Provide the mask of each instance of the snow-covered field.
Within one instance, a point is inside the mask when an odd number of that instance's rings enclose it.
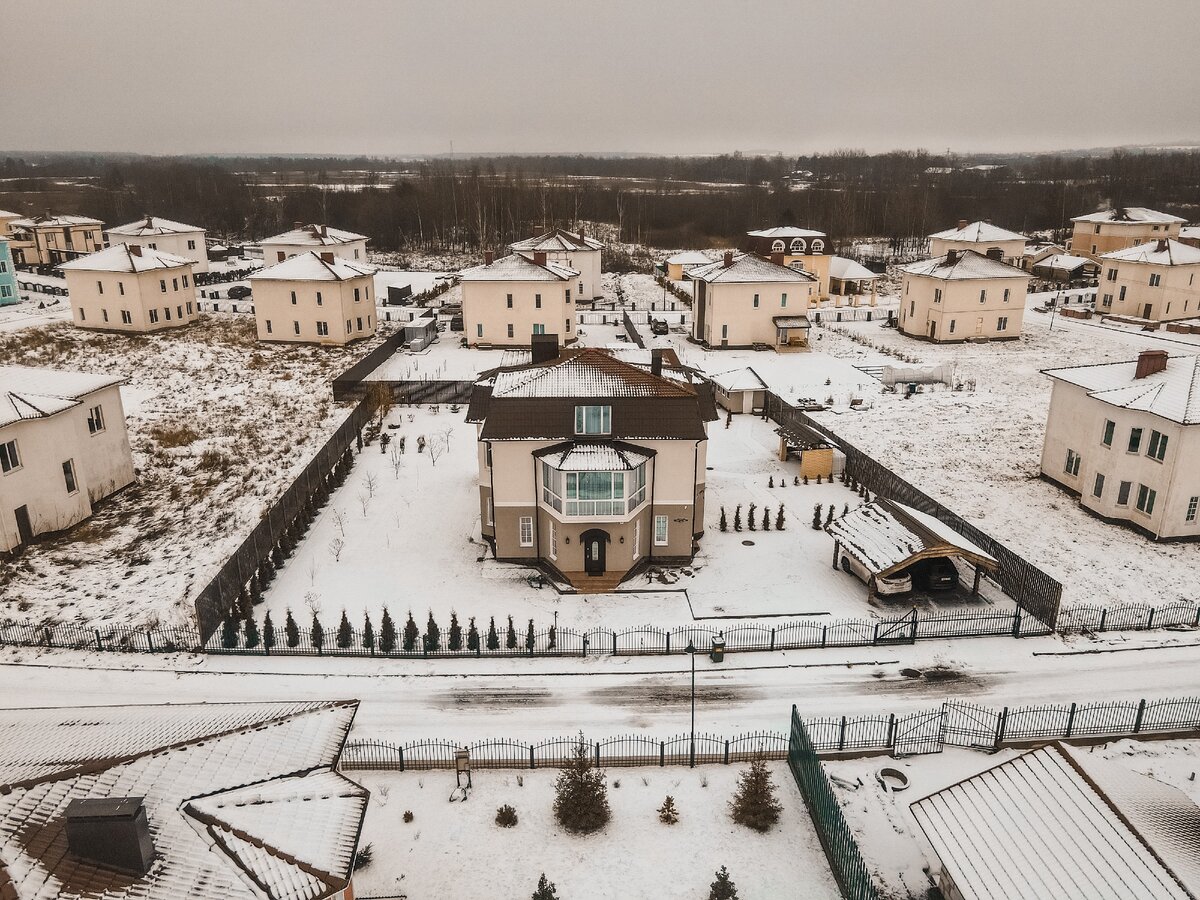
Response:
[[[786,763],[771,763],[770,768],[783,809],[779,824],[763,835],[733,823],[727,808],[742,766],[607,769],[612,820],[602,831],[586,836],[573,836],[559,828],[552,813],[556,770],[473,772],[474,788],[466,802],[447,802],[455,786],[455,773],[440,771],[409,773],[349,773],[372,792],[360,846],[372,845],[374,862],[354,876],[357,897],[405,896],[410,900],[484,900],[531,896],[541,873],[556,884],[560,898],[619,897],[632,900],[706,896],[716,870],[725,864],[740,896],[748,899],[788,896],[816,900],[838,900],[840,894]],[[657,812],[668,793],[674,798],[680,821],[674,825],[660,823]],[[494,821],[498,806],[512,804],[519,818],[516,827],[500,828]],[[414,821],[404,824],[403,812],[412,811]]]
[[[198,324],[155,334],[130,336],[82,331],[64,323],[0,334],[0,363],[55,367],[121,374],[129,379],[122,392],[137,475],[135,484],[101,504],[95,516],[62,534],[46,538],[0,569],[0,618],[120,624],[177,623],[192,618],[191,599],[349,412],[333,403],[327,381],[367,349],[362,343],[346,349],[255,343],[253,322],[243,316],[203,315]]]

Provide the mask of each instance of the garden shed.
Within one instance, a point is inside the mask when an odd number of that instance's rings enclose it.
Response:
[[[971,565],[975,574],[972,594],[978,594],[982,573],[996,574],[1000,568],[997,560],[935,517],[885,498],[879,498],[856,509],[827,525],[825,529],[834,539],[834,564],[836,568],[841,550],[853,557],[876,578],[885,577],[904,571],[921,560],[943,557],[957,558]]]
[[[722,408],[734,413],[748,413],[761,412],[765,405],[765,398],[768,386],[752,367],[743,367],[712,376],[711,380],[715,389],[716,400]]]

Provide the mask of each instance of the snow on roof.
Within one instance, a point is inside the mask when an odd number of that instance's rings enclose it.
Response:
[[[495,260],[490,264],[477,266],[461,271],[458,277],[463,281],[477,281],[481,282],[498,281],[567,281],[581,274],[566,266],[549,261],[543,265],[536,264],[528,255],[521,253],[513,253]]]
[[[324,260],[318,251],[307,251],[251,274],[246,280],[344,281],[372,275],[377,271],[373,266],[363,263],[355,262],[334,256],[331,262]]]
[[[779,238],[783,239],[792,238],[823,238],[827,236],[825,232],[787,226],[779,226],[760,230],[748,231],[747,235],[751,237],[772,238]]]
[[[1187,225],[1180,228],[1180,238],[1200,239],[1200,225]],[[0,213],[0,217],[5,214]]]
[[[948,256],[942,256],[909,264],[900,267],[902,272],[948,280],[1006,278],[1029,278],[1028,273],[1020,269],[972,250],[957,251],[957,257],[954,263],[948,262]]]
[[[1108,795],[1092,774],[1102,770],[1078,752],[1057,744],[1030,751],[911,804],[911,810],[959,891],[968,900],[1055,900],[1069,896],[1094,900],[1182,900],[1196,896],[1195,865],[1196,831],[1200,813],[1187,797],[1173,788],[1146,786],[1147,778],[1130,773],[1119,798]],[[1170,802],[1166,809],[1128,804],[1140,792],[1147,799]]]
[[[1035,256],[1039,254],[1064,254],[1067,252],[1064,247],[1050,243],[1044,242],[1028,242],[1023,251],[1023,256]]]
[[[533,454],[555,469],[562,471],[619,471],[636,469],[656,454],[654,450],[619,441],[590,443],[573,441],[551,446]]]
[[[1159,241],[1154,240],[1132,247],[1104,254],[1101,258],[1123,261],[1171,266],[1176,265],[1193,265],[1200,264],[1200,248],[1168,239]]]
[[[1140,224],[1185,223],[1186,219],[1146,208],[1132,207],[1126,207],[1119,209],[1103,210],[1095,213],[1072,217],[1072,222],[1106,223],[1115,224]]]
[[[711,262],[711,258],[704,253],[699,251],[682,251],[666,258],[665,262],[668,264],[681,265],[702,265]]]
[[[1159,372],[1136,379],[1137,360],[1047,369],[1042,372],[1055,379],[1082,387],[1090,397],[1119,407],[1147,412],[1184,425],[1200,424],[1200,355],[1168,356],[1166,368]]]
[[[509,244],[509,249],[513,251],[545,251],[549,252],[574,251],[591,251],[603,249],[604,245],[599,241],[584,235],[557,228],[542,235]]]
[[[123,378],[113,376],[51,369],[15,366],[0,366],[0,427],[19,421],[46,417],[79,405],[82,398],[97,390],[124,382]]]
[[[608,352],[595,348],[583,348],[551,363],[513,371],[501,371],[496,374],[492,397],[584,398],[591,397],[695,397],[695,391],[665,377],[653,375],[642,367],[616,359]]]
[[[953,228],[930,235],[930,239],[967,242],[988,243],[1005,241],[1028,240],[1025,235],[1004,229],[984,221],[976,221],[965,226]]]
[[[1086,266],[1092,266],[1096,265],[1091,259],[1067,254],[1055,254],[1043,258],[1034,264],[1034,268],[1045,268],[1058,269],[1066,271],[1074,271]]]
[[[726,393],[741,391],[761,391],[769,389],[766,384],[752,367],[744,367],[713,375],[710,379]]]
[[[310,224],[262,240],[259,245],[301,245],[326,246],[368,240],[367,236],[322,225]]]
[[[170,269],[193,266],[195,261],[142,246],[136,254],[129,244],[121,243],[100,251],[63,263],[60,268],[68,270],[113,272],[118,273],[139,273],[156,269]]]
[[[705,281],[707,283],[775,283],[788,282],[811,283],[819,280],[816,276],[809,272],[775,264],[754,254],[745,254],[734,259],[731,266],[725,267],[723,260],[688,270],[689,279]]]
[[[772,317],[772,322],[776,327],[787,328],[810,328],[811,326],[809,319],[806,315],[784,315]]]
[[[146,216],[134,222],[108,229],[107,233],[123,236],[147,236],[204,232],[202,228],[152,216]]]
[[[5,898],[178,898],[307,898],[332,896],[347,886],[368,797],[367,792],[335,771],[358,701],[333,702],[125,706],[0,711],[0,880]],[[73,799],[143,797],[157,855],[145,876],[119,873],[67,853],[63,813]]]
[[[995,572],[999,564],[994,558],[935,517],[887,499],[878,499],[856,509],[827,525],[824,529],[849,553],[876,575],[885,576],[905,568],[920,559],[951,555],[957,555],[982,568]]]
[[[830,277],[842,280],[872,280],[882,278],[881,274],[873,272],[855,261],[835,255],[831,257],[829,273]]]
[[[100,220],[85,216],[67,215],[59,215],[55,216],[45,216],[27,217],[14,220],[9,224],[12,226],[30,228],[83,226],[98,225],[102,226],[104,223]]]

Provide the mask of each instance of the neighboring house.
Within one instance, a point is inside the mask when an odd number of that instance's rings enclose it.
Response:
[[[487,251],[483,265],[460,271],[464,336],[470,346],[529,347],[532,335],[561,334],[565,344],[577,340],[574,311],[580,272],[550,260],[545,252],[515,253],[496,259]]]
[[[482,532],[498,559],[542,565],[586,591],[608,591],[633,570],[648,562],[687,563],[704,528],[706,425],[717,417],[709,387],[690,371],[677,366],[671,352],[654,351],[649,368],[624,362],[598,347],[558,350],[554,334],[533,342],[530,363],[494,370],[475,385],[467,420],[478,425],[478,479]]]
[[[1200,810],[1184,791],[1084,749],[1055,743],[1002,762],[911,804],[911,812],[931,846],[935,858],[930,873],[945,900],[1068,900],[1190,900],[1200,895],[1197,829]]]
[[[602,296],[601,280],[603,244],[598,240],[588,237],[582,228],[576,234],[560,229],[511,244],[509,248],[510,252],[526,255],[545,253],[547,261],[576,272],[574,291],[577,300],[590,300]]]
[[[776,253],[771,261],[751,254],[736,257],[728,251],[722,260],[689,271],[688,277],[693,283],[693,339],[711,348],[746,348],[756,346],[772,347],[778,350],[808,350],[808,310],[819,288],[816,273],[784,265],[784,254]]]
[[[332,252],[335,256],[356,263],[366,263],[368,236],[332,228],[325,225],[295,223],[293,230],[264,239],[260,243],[265,265],[270,265],[307,252]]]
[[[1027,271],[1032,271],[1033,266],[1045,258],[1056,255],[1069,255],[1065,247],[1047,242],[1034,242],[1026,244],[1019,264],[1021,268]]]
[[[1097,291],[1096,311],[1105,314],[1132,316],[1153,321],[1167,321],[1200,316],[1200,249],[1166,238],[1106,254],[1101,259],[1103,270]]]
[[[330,252],[307,252],[250,274],[258,340],[342,345],[375,334],[376,324],[373,285],[374,266],[338,258]]]
[[[110,247],[122,243],[136,243],[153,250],[157,250],[194,261],[194,272],[207,272],[209,260],[206,245],[205,232],[202,228],[148,215],[136,221],[107,230],[106,235]]]
[[[6,552],[34,540],[38,535],[65,529],[91,516],[95,504],[134,481],[134,469],[119,386],[124,380],[117,377],[40,368],[0,366],[0,551]]]
[[[4,238],[0,236],[0,306],[10,305],[19,302],[20,298],[18,291],[15,266],[9,248],[9,242]]]
[[[1189,246],[1200,248],[1200,225],[1181,226],[1179,236],[1179,241]]]
[[[713,375],[710,379],[714,387],[715,400],[722,407],[730,412],[750,414],[765,409],[768,386],[752,367],[744,367]]]
[[[45,216],[15,219],[9,222],[12,255],[17,266],[51,266],[102,250],[104,246],[103,237],[103,222],[94,218],[67,215],[59,216]]]
[[[1073,255],[1086,255],[1097,261],[1103,255],[1162,238],[1180,238],[1180,227],[1186,220],[1180,217],[1144,208],[1126,207],[1075,217],[1071,220],[1074,224],[1072,237],[1067,243],[1067,248]]]
[[[834,255],[829,262],[829,283],[828,294],[836,306],[841,306],[844,301],[848,301],[851,306],[858,306],[863,298],[869,298],[869,306],[875,306],[877,301],[877,283],[883,276],[870,270],[853,260]]]
[[[1028,238],[1024,235],[1001,228],[986,221],[969,222],[960,219],[955,228],[929,235],[930,244],[929,257],[943,257],[950,250],[963,251],[972,250],[984,255],[995,255],[995,251],[999,251],[999,259],[1015,266],[1022,258]]]
[[[902,267],[899,328],[905,334],[938,342],[952,342],[982,339],[1015,339],[1021,335],[1029,274],[992,256],[986,256],[972,250],[962,251],[950,250],[944,257],[916,262]]]
[[[1101,267],[1088,257],[1075,256],[1068,254],[1053,254],[1042,258],[1031,266],[1029,270],[1033,276],[1063,285],[1093,281],[1098,275]]]
[[[0,895],[9,900],[105,898],[115,900],[352,900],[354,863],[370,793],[337,771],[357,707],[357,701],[314,701],[0,709]]]
[[[145,248],[137,244],[119,244],[61,265],[66,277],[74,324],[79,327],[100,330],[151,332],[188,325],[198,318],[192,260]]]
[[[830,263],[834,247],[825,232],[793,227],[774,227],[767,229],[747,232],[748,249],[762,257],[775,259],[778,254],[783,254],[782,266],[797,267],[816,275],[818,286],[811,299],[813,305],[826,298],[829,292]]]
[[[7,238],[11,233],[11,226],[12,222],[26,218],[25,216],[19,213],[4,210],[0,210],[0,238]]]
[[[1044,370],[1054,381],[1041,461],[1042,475],[1079,496],[1080,506],[1107,520],[1125,522],[1155,539],[1197,539],[1200,532],[1200,355],[1169,356],[1165,350],[1143,351],[1136,360]]]
[[[684,279],[685,275],[690,269],[708,264],[712,261],[710,257],[699,251],[682,251],[666,258],[664,262],[666,278],[675,281],[680,281]]]

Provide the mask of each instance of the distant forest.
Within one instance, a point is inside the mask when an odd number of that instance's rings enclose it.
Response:
[[[302,222],[324,222],[370,235],[376,249],[440,252],[500,247],[537,229],[596,221],[614,226],[622,241],[664,248],[735,246],[749,229],[792,224],[825,230],[840,244],[866,237],[903,238],[922,236],[963,219],[984,219],[1025,232],[1068,228],[1070,217],[1109,205],[1147,206],[1195,219],[1200,217],[1200,151],[1117,151],[1101,156],[1061,154],[1009,157],[949,158],[919,151],[879,154],[845,151],[796,158],[729,155],[706,157],[607,157],[553,156],[420,159],[248,157],[145,157],[122,155],[29,154],[4,158],[0,165],[0,207],[33,214],[47,210],[92,215],[112,224],[127,222],[147,212],[207,227],[211,234],[229,240],[256,239]],[[969,168],[981,164],[1001,166],[990,171]]]

